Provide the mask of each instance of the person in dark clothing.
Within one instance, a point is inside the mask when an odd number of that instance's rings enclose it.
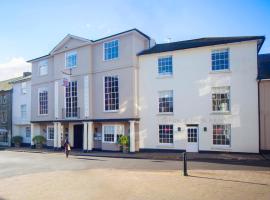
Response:
[[[67,158],[68,158],[71,148],[70,149],[70,144],[68,139],[68,135],[66,135],[66,137],[65,141],[64,146],[66,157]]]

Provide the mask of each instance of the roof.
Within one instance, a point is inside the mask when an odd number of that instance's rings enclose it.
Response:
[[[9,80],[0,81],[0,91],[8,91],[12,89],[12,85],[11,82],[19,80],[21,77],[15,77],[17,78],[7,79]]]
[[[266,79],[270,79],[270,53],[266,54],[260,54],[258,58],[258,78],[259,80]]]
[[[15,80],[12,80],[8,83],[12,84],[25,81],[30,80],[32,76],[30,75],[26,76],[24,76],[16,78]]]
[[[183,41],[173,42],[169,43],[157,44],[151,48],[145,50],[139,53],[138,55],[143,55],[157,53],[165,52],[170,51],[181,50],[185,49],[201,47],[208,46],[223,44],[239,42],[254,40],[258,40],[262,41],[259,43],[258,50],[261,47],[266,37],[262,36],[240,36],[238,37],[211,37],[195,39]]]
[[[113,37],[130,32],[135,31],[139,33],[141,35],[149,40],[151,39],[150,37],[139,30],[135,28],[132,29],[115,34],[108,36],[95,40],[91,40],[77,36],[69,34],[62,39],[52,50],[49,54],[36,58],[29,60],[26,62],[31,62],[44,58],[48,57],[53,53],[55,49],[62,45],[66,41],[70,38],[74,38],[77,39],[90,43],[98,42],[109,38]]]

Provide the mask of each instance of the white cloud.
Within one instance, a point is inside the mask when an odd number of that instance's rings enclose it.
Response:
[[[1,63],[0,66],[0,81],[1,81],[12,78],[22,76],[23,72],[30,71],[31,71],[31,64],[26,62],[24,58],[20,57],[14,57],[9,60],[9,61],[5,63]]]

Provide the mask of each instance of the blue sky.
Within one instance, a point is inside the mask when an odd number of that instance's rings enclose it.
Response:
[[[0,33],[0,67],[1,71],[13,61],[13,65],[24,65],[25,60],[35,58],[47,54],[65,35],[69,33],[91,39],[97,39],[112,34],[136,27],[153,38],[159,43],[163,43],[169,37],[174,41],[190,39],[201,37],[216,36],[264,35],[267,39],[260,53],[270,52],[270,0],[168,0],[100,0],[96,1],[90,0],[31,0],[4,0],[0,2],[0,22],[1,26]],[[16,63],[13,59],[17,59]]]

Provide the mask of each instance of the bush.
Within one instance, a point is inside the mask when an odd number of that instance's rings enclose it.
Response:
[[[18,136],[13,136],[12,139],[12,143],[16,145],[16,146],[20,146],[21,142],[22,144],[23,138],[24,137]]]
[[[34,136],[32,140],[36,145],[42,145],[46,143],[46,138],[45,137],[41,135],[36,135],[38,136]]]
[[[118,142],[121,146],[123,152],[125,153],[129,152],[128,151],[129,146],[128,148],[129,145],[129,137],[124,135],[121,135],[119,138]]]

